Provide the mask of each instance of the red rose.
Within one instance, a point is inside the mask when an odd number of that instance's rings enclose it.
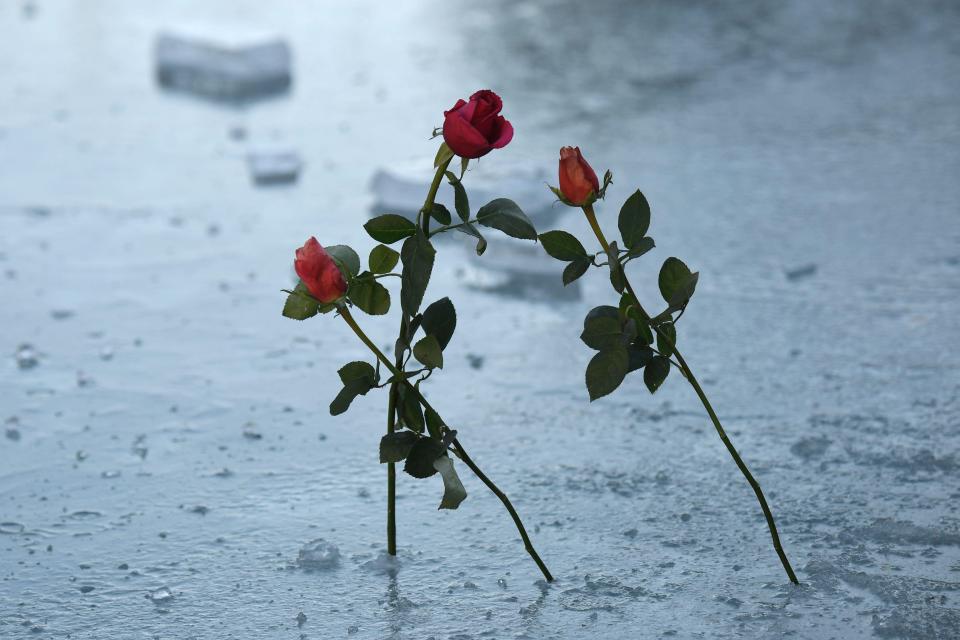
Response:
[[[473,94],[468,102],[460,100],[448,111],[444,112],[443,136],[446,143],[454,153],[463,158],[472,159],[479,158],[494,149],[502,148],[510,142],[513,136],[513,127],[504,117],[499,115],[502,108],[502,101],[497,94],[489,90],[480,90]]]
[[[333,302],[341,297],[346,293],[347,285],[339,268],[334,260],[324,249],[315,237],[310,237],[303,246],[296,250],[296,257],[294,263],[295,270],[311,294],[319,301],[325,303]]]
[[[560,149],[559,172],[559,188],[564,197],[573,205],[580,206],[587,204],[592,192],[594,197],[599,193],[600,189],[598,178],[589,164],[584,160],[578,147],[564,147]]]

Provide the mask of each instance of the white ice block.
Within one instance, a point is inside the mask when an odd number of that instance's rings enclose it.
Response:
[[[218,38],[185,32],[159,34],[155,46],[155,67],[157,79],[161,86],[174,90],[187,92],[218,100],[239,101],[266,97],[287,91],[292,83],[291,54],[288,44],[279,37],[256,35]]]

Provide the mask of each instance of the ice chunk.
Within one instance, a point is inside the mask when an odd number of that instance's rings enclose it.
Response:
[[[321,538],[319,538],[307,543],[300,549],[297,562],[300,567],[313,570],[334,568],[339,564],[340,556],[340,552],[337,546]]]
[[[20,370],[25,370],[34,368],[39,362],[39,357],[33,346],[27,343],[22,343],[17,348],[15,355],[15,359]]]
[[[166,587],[161,587],[149,593],[146,598],[157,604],[162,604],[170,601],[175,597],[171,590]]]
[[[155,64],[156,78],[160,85],[173,90],[188,92],[216,100],[241,101],[265,97],[286,92],[291,84],[291,53],[288,45],[283,39],[256,34],[240,34],[230,37],[206,35],[198,32],[160,33],[155,44]]]
[[[247,161],[254,184],[261,185],[287,184],[295,182],[299,175],[302,165],[301,159],[297,153],[292,151],[261,151],[250,153],[247,157]]]

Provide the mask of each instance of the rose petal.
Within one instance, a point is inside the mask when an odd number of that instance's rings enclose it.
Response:
[[[511,123],[501,116],[498,115],[499,133],[495,140],[491,144],[492,148],[498,149],[507,145],[512,139],[514,134],[514,130]]]
[[[460,157],[471,159],[479,158],[489,152],[492,148],[486,139],[466,120],[454,112],[445,118],[443,129],[443,137],[450,148]]]

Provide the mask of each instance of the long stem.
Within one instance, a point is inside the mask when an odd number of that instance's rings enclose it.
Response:
[[[387,551],[389,555],[395,556],[397,552],[396,531],[396,469],[394,463],[387,463]],[[450,163],[452,157],[438,167],[421,211],[423,230],[429,237],[429,224],[430,212],[445,171]],[[395,433],[397,412],[396,401],[397,397],[396,384],[391,384],[388,393],[388,399],[387,434]],[[400,334],[404,332],[406,328],[405,318],[401,318]],[[396,364],[397,370],[403,366],[402,360],[398,357]]]
[[[536,551],[518,514],[506,494],[488,477],[480,469],[469,456],[458,439],[454,438],[453,443],[462,460],[493,493],[500,499],[512,518],[519,532],[527,551],[539,568],[548,582],[553,582],[553,577]],[[360,339],[388,369],[395,376],[402,376],[401,372],[363,331],[355,320],[347,307],[340,307],[340,315]],[[440,415],[423,396],[415,386],[404,380],[408,390],[413,392],[424,407]]]
[[[424,233],[429,236],[429,222],[432,208],[444,174],[452,159],[452,155],[438,167],[421,210],[422,218],[421,222]]]
[[[391,462],[387,464],[387,551],[389,555],[396,556],[397,552],[396,529],[396,472],[395,463]],[[396,398],[395,389],[392,384],[388,390],[388,401],[387,434],[395,433],[396,417]]]
[[[655,326],[651,325],[661,339],[671,346],[681,370],[693,388],[709,416],[720,438],[740,470],[754,491],[765,517],[774,547],[791,583],[800,584],[782,547],[775,520],[759,484],[750,471],[727,435],[717,415],[702,388],[680,352],[668,337]],[[599,225],[591,205],[587,205],[582,208],[589,223],[604,251],[608,252],[609,246]],[[641,314],[648,323],[651,318],[643,308],[629,281],[624,273],[624,282],[628,291],[637,304]]]
[[[453,443],[460,457],[464,462],[474,473],[501,501],[511,516],[521,536],[526,550],[539,568],[548,582],[552,582],[554,578],[535,549],[518,514],[507,496],[481,470],[473,461],[467,453],[458,439],[454,438]]]

